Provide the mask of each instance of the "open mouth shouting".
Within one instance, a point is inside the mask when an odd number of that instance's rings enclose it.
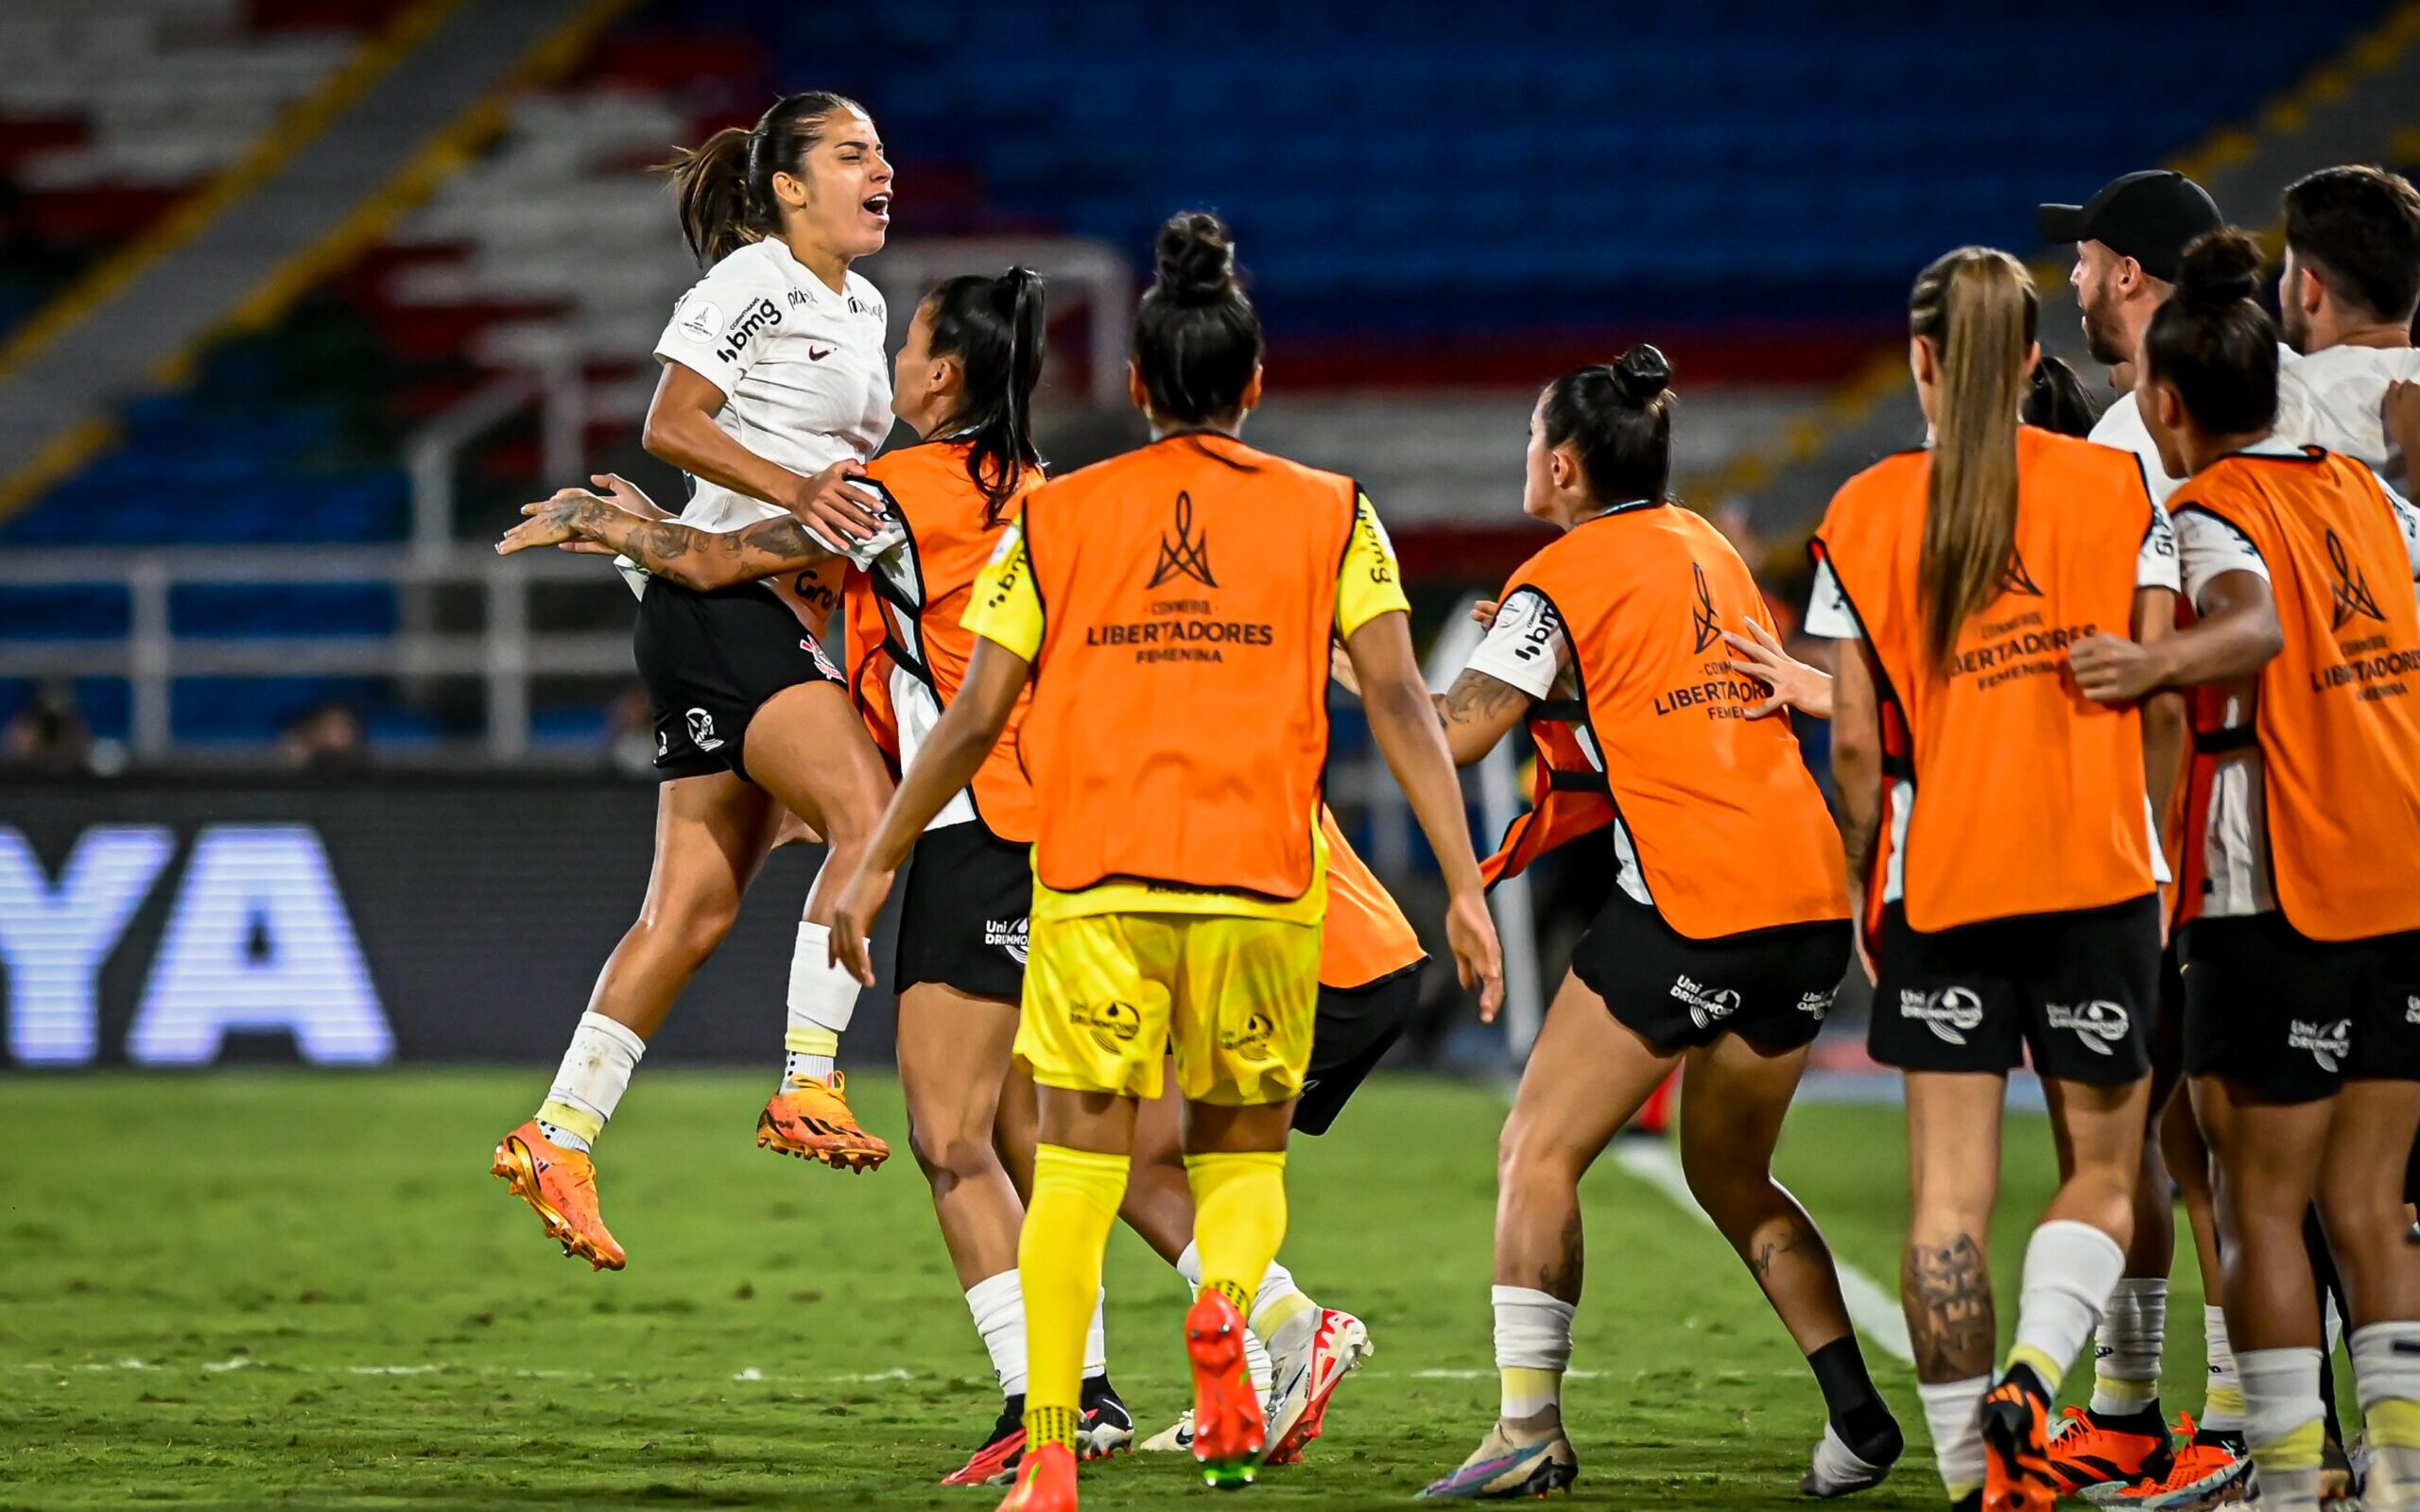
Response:
[[[887,228],[890,223],[892,197],[890,191],[885,190],[870,197],[863,201],[860,209],[877,224]]]

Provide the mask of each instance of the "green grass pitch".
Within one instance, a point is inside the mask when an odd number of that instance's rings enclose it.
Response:
[[[492,1143],[543,1091],[543,1072],[0,1077],[0,1507],[624,1507],[959,1508],[989,1512],[997,1491],[939,1487],[988,1426],[997,1401],[915,1170],[907,1159],[856,1179],[755,1150],[751,1129],[771,1075],[646,1071],[601,1146],[606,1213],[633,1258],[619,1276],[565,1261],[486,1171]],[[1297,1143],[1287,1260],[1311,1293],[1369,1320],[1379,1352],[1344,1388],[1305,1465],[1270,1470],[1233,1506],[1394,1506],[1467,1453],[1495,1409],[1487,1297],[1495,1137],[1505,1105],[1490,1087],[1396,1077],[1368,1087],[1328,1138]],[[1574,1505],[1616,1507],[1805,1506],[1793,1488],[1822,1418],[1813,1383],[1744,1271],[1709,1228],[1607,1160],[1587,1188],[1588,1287],[1565,1413],[1583,1469]],[[1893,1285],[1905,1206],[1902,1141],[1895,1108],[1801,1107],[1783,1145],[1784,1172],[1850,1263]],[[1149,1435],[1184,1405],[1180,1282],[1122,1230],[1108,1258],[1113,1375]],[[2038,1117],[2012,1115],[2005,1200],[1994,1257],[2007,1322],[2023,1233],[2049,1186],[2048,1143]],[[1174,1507],[1212,1499],[1176,1456],[1127,1456],[1086,1473],[1086,1508]],[[1856,1505],[1913,1508],[1938,1505],[1911,1377],[1870,1346],[1867,1352],[1911,1440],[1903,1474]],[[2171,1376],[2198,1406],[2200,1292],[2187,1258],[2171,1306]],[[868,1124],[904,1141],[896,1086],[871,1074],[852,1085]]]

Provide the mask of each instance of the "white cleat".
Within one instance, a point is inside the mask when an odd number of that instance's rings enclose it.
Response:
[[[1193,1443],[1193,1413],[1187,1408],[1176,1422],[1165,1431],[1141,1444],[1140,1451],[1146,1452],[1190,1452]]]
[[[1853,1452],[1827,1422],[1823,1436],[1815,1447],[1810,1469],[1798,1486],[1803,1494],[1819,1498],[1831,1498],[1848,1495],[1873,1487],[1886,1479],[1893,1466],[1870,1464]]]
[[[1264,1463],[1281,1465],[1299,1462],[1305,1444],[1321,1435],[1329,1402],[1341,1381],[1375,1351],[1365,1325],[1351,1314],[1322,1308],[1308,1331],[1287,1329],[1279,1332],[1305,1335],[1298,1340],[1271,1341],[1272,1380],[1265,1408],[1270,1448]]]

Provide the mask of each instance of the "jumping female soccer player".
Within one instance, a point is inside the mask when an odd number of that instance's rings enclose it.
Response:
[[[816,642],[818,625],[793,584],[749,583],[710,593],[631,571],[641,599],[633,650],[655,713],[661,789],[654,868],[639,918],[608,961],[539,1113],[500,1141],[492,1166],[570,1254],[618,1270],[627,1257],[600,1218],[591,1148],[678,994],[728,932],[744,891],[790,815],[828,840],[832,858],[807,897],[790,976],[785,1075],[759,1120],[759,1144],[858,1171],[880,1164],[889,1146],[858,1126],[833,1065],[858,988],[827,961],[832,883],[853,868],[890,787],[884,765]],[[886,437],[891,417],[882,299],[849,265],[885,244],[894,177],[867,112],[844,97],[814,92],[784,97],[750,130],[723,129],[673,168],[685,237],[709,272],[681,301],[656,348],[663,371],[645,426],[648,449],[696,480],[683,521],[721,535],[757,524],[804,551],[875,534],[878,502],[846,482]],[[822,524],[820,541],[792,510]]]
[[[2174,558],[2148,550],[2161,521],[2133,455],[2019,424],[2039,306],[2029,274],[2006,253],[1968,247],[1925,269],[1910,295],[1910,359],[1933,446],[1885,459],[1840,490],[1813,545],[1825,575],[1814,607],[1835,610],[1861,638],[1838,659],[1833,754],[1845,850],[1878,919],[1879,982],[1869,1040],[1876,1059],[1905,1070],[1914,1207],[1902,1291],[1942,1475],[1953,1503],[1976,1496],[1988,1512],[2047,1512],[2058,1493],[2046,1447],[2048,1403],[2122,1275],[2144,1140],[2160,936],[2154,802],[2164,807],[2182,718],[2171,696],[2145,711],[2089,703],[2074,688],[2066,647],[2100,629],[2123,626],[2151,642],[2173,622]],[[1996,1187],[2004,1078],[2028,1050],[2045,1084],[2065,1179],[2026,1251],[2015,1346],[1993,1379],[1994,1311],[1984,1255]]]
[[[1503,1396],[1499,1418],[1461,1468],[1426,1488],[1426,1498],[1539,1496],[1578,1477],[1559,1401],[1583,1277],[1578,1184],[1596,1159],[1685,1056],[1689,1062],[1681,1123],[1682,1160],[1698,1199],[1751,1269],[1811,1365],[1829,1413],[1804,1490],[1828,1497],[1878,1484],[1902,1452],[1901,1432],[1864,1367],[1824,1238],[1769,1167],[1784,1116],[1852,952],[1850,902],[1831,819],[1787,722],[1748,722],[1740,713],[1758,692],[1725,667],[1721,627],[1770,616],[1744,562],[1711,524],[1668,500],[1672,399],[1664,354],[1645,345],[1549,384],[1531,415],[1523,510],[1564,532],[1512,576],[1487,638],[1438,706],[1456,761],[1476,763],[1525,719],[1540,750],[1536,801],[1488,865],[1490,880],[1517,873],[1552,847],[1611,826],[1618,871],[1615,893],[1580,943],[1530,1059],[1500,1143],[1494,1306]]]
[[[2304,1224],[2314,1200],[2350,1300],[2351,1353],[2373,1458],[2366,1504],[2408,1508],[2420,1497],[2420,1270],[2404,1237],[2403,1172],[2420,1123],[2420,701],[2410,686],[2420,666],[2420,518],[2360,461],[2273,438],[2279,390],[2275,329],[2256,300],[2260,253],[2241,232],[2219,232],[2187,249],[2175,292],[2149,324],[2136,386],[2140,410],[2170,474],[2188,479],[2173,497],[2185,585],[2197,618],[2151,646],[2097,635],[2072,648],[2075,676],[2087,698],[2123,705],[2163,687],[2197,687],[2184,886],[2187,1065],[2196,1109],[2223,1174],[2217,1189],[2232,1241],[2223,1287],[2262,1505],[2312,1512],[2321,1504],[2324,1334]]]
[[[862,982],[873,980],[866,933],[922,828],[980,767],[1031,682],[1018,744],[1039,802],[1030,948],[1016,1049],[1040,1085],[1040,1147],[1019,1256],[1030,1339],[1027,1451],[1004,1509],[1046,1512],[1075,1508],[1082,1339],[1098,1289],[1102,1246],[1123,1199],[1138,1101],[1158,1094],[1170,1045],[1183,1092],[1203,1284],[1185,1324],[1195,1385],[1195,1454],[1214,1485],[1248,1482],[1266,1447],[1264,1417],[1243,1363],[1245,1314],[1284,1234],[1284,1145],[1313,1029],[1325,892],[1318,817],[1330,639],[1340,632],[1363,676],[1374,730],[1443,864],[1449,891],[1448,939],[1491,1016],[1500,996],[1500,964],[1455,780],[1417,672],[1397,574],[1374,512],[1352,481],[1251,450],[1235,434],[1260,396],[1260,323],[1238,283],[1226,227],[1198,212],[1169,221],[1158,240],[1158,277],[1138,310],[1132,389],[1158,438],[1147,447],[1042,486],[977,585],[968,626],[979,636],[964,684],[909,768],[835,919],[836,949]]]

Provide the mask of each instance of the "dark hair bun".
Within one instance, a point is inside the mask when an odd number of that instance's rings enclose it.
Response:
[[[2193,307],[2223,306],[2257,297],[2262,257],[2256,243],[2244,232],[2225,227],[2199,238],[2187,247],[2182,257],[2176,285],[2176,296]]]
[[[1206,305],[1223,301],[1238,292],[1234,241],[1229,228],[1214,214],[1201,210],[1177,214],[1162,226],[1155,244],[1156,287],[1162,296],[1182,306]]]
[[[1670,364],[1663,352],[1653,345],[1642,343],[1626,350],[1613,366],[1612,370],[1616,387],[1627,400],[1642,406],[1651,403],[1668,389],[1672,375]]]

